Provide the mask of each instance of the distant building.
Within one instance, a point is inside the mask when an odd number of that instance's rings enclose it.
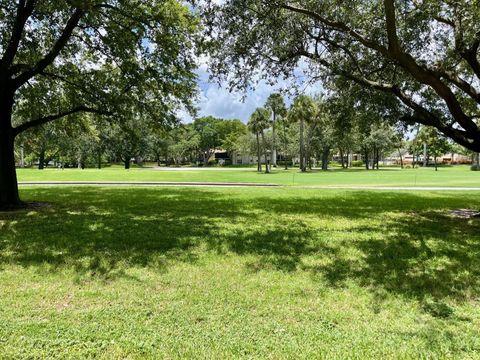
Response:
[[[216,162],[220,164],[226,164],[230,163],[233,165],[252,165],[257,163],[257,156],[252,154],[239,152],[234,152],[231,157],[229,153],[225,150],[221,149],[216,149],[214,153],[210,159],[211,160],[215,159]],[[263,165],[265,162],[265,156],[261,156],[261,161]],[[270,161],[269,157],[266,158]]]
[[[446,154],[442,156],[437,157],[437,163],[440,164],[472,164],[472,158],[469,156],[461,154],[451,153],[453,154]],[[414,155],[407,152],[402,158],[404,164],[412,164],[414,161]],[[396,164],[400,164],[400,158],[394,155],[388,158]],[[419,163],[423,162],[423,154],[418,154],[417,158],[415,161]],[[433,157],[429,158],[430,163],[433,163]]]

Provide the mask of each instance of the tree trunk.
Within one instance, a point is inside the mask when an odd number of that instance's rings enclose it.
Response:
[[[435,171],[438,171],[437,164],[437,159],[436,155],[434,155],[434,159]]]
[[[43,146],[42,148],[39,155],[39,161],[38,168],[39,170],[43,170],[44,169],[45,161],[45,149]]]
[[[10,102],[2,103],[0,110],[0,209],[9,209],[17,207],[21,205],[18,191],[18,187],[16,174],[14,150],[14,135],[11,123],[11,116],[13,105],[13,98]]]
[[[265,173],[270,173],[269,163],[267,159],[267,147],[265,141],[264,133],[262,129],[261,134],[263,147],[264,151],[265,165],[266,168]]]
[[[304,122],[303,118],[300,122],[300,169],[303,173],[304,172],[306,171],[305,160],[305,153],[304,134]]]
[[[365,146],[364,148],[365,164],[366,170],[369,170],[369,161],[368,150]]]
[[[276,168],[277,166],[277,158],[276,139],[276,126],[275,128],[276,122],[276,115],[274,111],[273,115],[272,132],[272,141],[271,160],[271,165]]]
[[[102,167],[102,155],[101,151],[98,151],[97,154],[97,165],[98,169],[101,169]]]
[[[331,149],[323,149],[322,156],[322,170],[326,171],[327,169],[328,171],[328,157],[330,150]]]
[[[257,131],[256,135],[257,149],[257,170],[258,172],[262,172],[261,159],[261,153],[260,146],[259,135]]]
[[[428,163],[427,156],[427,145],[425,142],[423,145],[423,167],[426,167]]]
[[[398,149],[398,152],[400,160],[401,169],[405,168],[404,167],[403,163],[403,159],[402,154],[400,149]]]
[[[307,140],[305,146],[306,147],[305,151],[305,155],[306,161],[305,159],[306,167],[310,170],[312,170],[312,159],[311,146],[311,142],[313,135],[313,131],[312,126],[308,126],[307,135]]]
[[[342,148],[340,148],[339,151],[340,152],[341,166],[344,169],[345,168],[344,153]]]
[[[125,157],[124,161],[124,165],[125,169],[128,169],[126,170],[130,169],[130,161],[131,157]]]
[[[282,120],[283,124],[284,142],[284,146],[285,146],[284,150],[284,154],[283,159],[284,157],[284,162],[285,170],[288,170],[287,157],[288,140],[286,136],[286,128],[284,120],[283,122]]]

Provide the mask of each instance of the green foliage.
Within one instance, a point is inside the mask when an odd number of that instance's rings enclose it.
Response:
[[[264,108],[257,108],[253,113],[250,118],[248,125],[249,130],[253,133],[258,133],[262,132],[270,127],[271,123],[271,113],[268,109]]]
[[[310,123],[314,121],[318,110],[314,100],[310,96],[304,95],[298,95],[294,100],[288,113],[289,118],[291,122],[299,122],[304,121],[302,122]]]
[[[186,125],[182,125],[170,131],[167,135],[167,139],[166,147],[164,150],[165,157],[173,158],[175,164],[179,165],[185,162],[189,157],[191,161],[196,161],[196,154],[201,145],[201,135],[196,129],[194,124],[190,124]],[[192,156],[188,155],[195,154]]]
[[[175,113],[184,106],[193,112],[192,99],[196,92],[194,54],[198,21],[190,12],[188,7],[175,0],[160,1],[154,0],[143,1],[141,5],[136,2],[119,2],[107,0],[101,3],[88,2],[51,2],[45,3],[29,1],[24,12],[29,24],[36,25],[24,27],[14,61],[10,66],[19,83],[28,82],[28,86],[20,87],[17,93],[14,118],[17,125],[46,115],[64,112],[72,108],[84,107],[95,109],[102,113],[114,114],[119,121],[136,113],[157,123],[175,123]],[[5,49],[17,24],[14,22],[17,5],[8,5],[3,4],[0,11],[4,20],[0,28],[2,48]],[[73,36],[64,31],[65,38],[59,37],[67,23],[72,26]]]
[[[354,167],[362,167],[364,164],[365,163],[361,160],[355,160],[351,162],[351,166]]]
[[[230,154],[236,151],[238,151],[241,146],[239,143],[240,139],[247,134],[248,130],[245,124],[239,120],[225,120],[220,123],[220,137],[222,142],[221,145],[222,149],[226,150]]]
[[[438,132],[435,128],[429,127],[422,127],[416,137],[416,142],[427,145],[427,154],[433,157],[437,157],[445,154],[451,150],[451,146],[447,139]]]
[[[247,133],[247,126],[237,119],[229,120],[220,119],[212,116],[199,118],[194,120],[193,127],[197,134],[198,138],[198,146],[204,155],[204,164],[206,165],[208,161],[213,154],[215,149],[221,148],[232,154],[238,147],[238,139]]]
[[[445,154],[453,150],[450,142],[433,127],[420,127],[417,132],[416,137],[412,140],[410,148],[413,153],[420,154],[424,154],[424,146],[426,146],[427,154],[427,161],[432,157],[437,168],[436,158]]]
[[[267,99],[265,106],[266,108],[270,109],[276,121],[283,118],[286,117],[287,113],[287,109],[282,95],[278,93],[271,93]]]
[[[322,81],[322,87],[339,86],[345,88],[354,87],[354,99],[382,109],[382,122],[389,118],[400,119],[406,124],[416,123],[433,126],[461,145],[480,152],[480,134],[476,121],[480,101],[478,83],[480,68],[478,57],[479,40],[477,24],[480,20],[480,4],[466,0],[456,1],[362,1],[338,0],[274,1],[248,0],[244,1],[207,1],[203,9],[207,37],[210,41],[211,66],[215,76],[230,81],[230,86],[248,89],[254,79],[267,79],[273,82],[279,79],[297,79],[300,66],[306,82]]]

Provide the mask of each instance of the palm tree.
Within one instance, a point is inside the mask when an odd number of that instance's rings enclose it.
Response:
[[[272,151],[271,149],[272,164],[275,168],[277,165],[277,160],[276,137],[276,123],[278,118],[282,117],[282,118],[286,115],[287,111],[284,100],[281,94],[277,93],[272,93],[268,98],[266,102],[265,107],[271,110],[273,116],[272,121]]]
[[[283,133],[283,145],[284,149],[283,149],[284,169],[288,170],[287,154],[289,141],[287,134],[287,127],[289,126],[289,122],[288,111],[286,111],[284,116],[281,119],[280,124],[282,125]]]
[[[250,131],[256,135],[257,149],[257,169],[260,173],[262,171],[261,162],[261,150],[259,138],[261,135],[264,152],[264,154],[266,165],[266,173],[269,173],[270,171],[267,160],[267,149],[264,134],[264,130],[270,128],[270,122],[271,114],[269,110],[264,108],[257,108],[251,116],[249,121],[247,125]]]
[[[304,132],[305,127],[305,123],[309,123],[313,121],[316,115],[317,110],[316,105],[313,99],[306,95],[300,95],[295,98],[293,103],[289,112],[289,116],[292,122],[300,122],[300,170],[305,173],[307,165],[306,162],[305,139]]]

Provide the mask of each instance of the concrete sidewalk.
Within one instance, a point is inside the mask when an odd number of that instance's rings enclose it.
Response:
[[[24,186],[32,185],[37,186],[82,186],[86,185],[91,186],[136,186],[163,187],[167,186],[202,187],[277,187],[280,185],[265,183],[235,183],[213,182],[161,182],[127,181],[124,182],[120,181],[24,181],[17,184]]]

